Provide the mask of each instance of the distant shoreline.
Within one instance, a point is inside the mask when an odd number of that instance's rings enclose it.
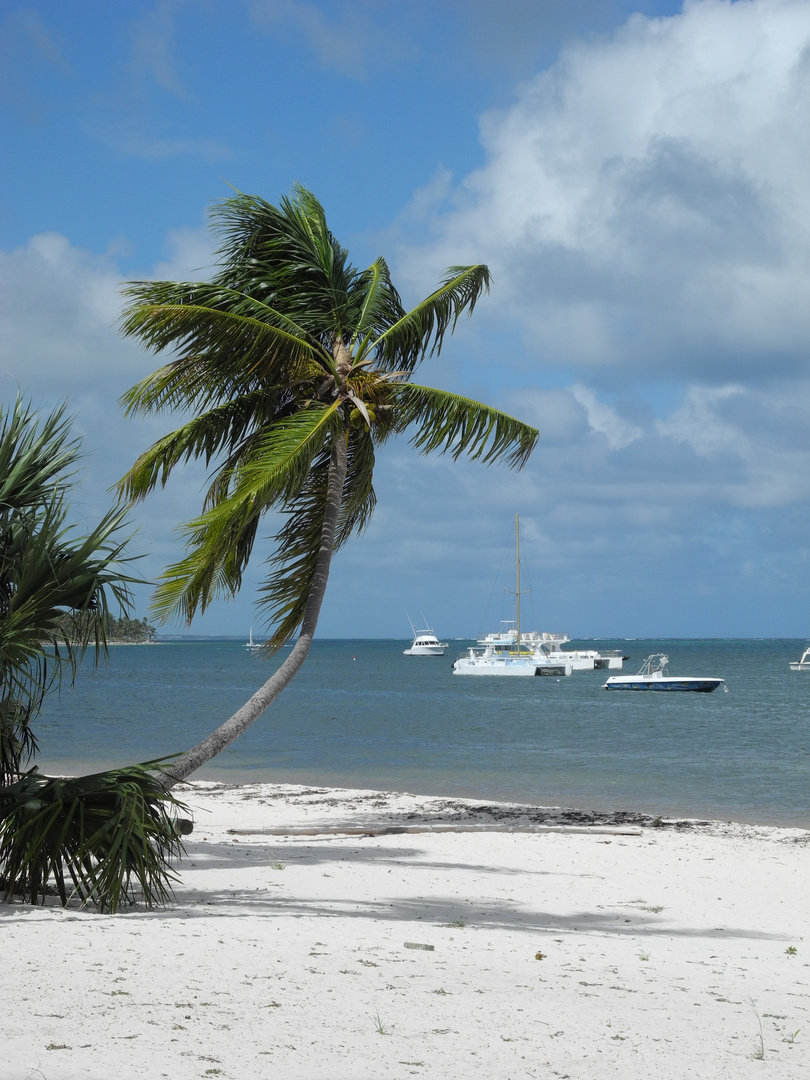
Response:
[[[166,644],[166,642],[158,641],[136,641],[117,640],[113,641],[107,641],[107,646],[135,645],[140,646],[154,646]]]

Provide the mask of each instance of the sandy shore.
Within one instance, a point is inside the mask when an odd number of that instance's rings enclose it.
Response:
[[[195,1080],[205,1076],[339,1080],[371,1077],[625,1079],[803,1078],[810,1076],[810,904],[810,832],[717,823],[661,822],[635,815],[606,816],[380,793],[263,785],[232,788],[198,781],[178,789],[196,817],[172,910],[100,916],[87,911],[0,905],[3,951],[0,1080]]]

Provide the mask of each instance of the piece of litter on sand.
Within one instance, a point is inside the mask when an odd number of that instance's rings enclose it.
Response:
[[[434,947],[433,945],[418,943],[409,942],[405,942],[404,947],[408,949],[414,949],[428,951],[434,951]]]

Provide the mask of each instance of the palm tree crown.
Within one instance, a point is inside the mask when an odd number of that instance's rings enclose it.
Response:
[[[286,514],[261,599],[273,628],[268,647],[276,649],[300,628],[304,654],[315,625],[333,551],[366,524],[375,504],[373,473],[376,448],[392,435],[409,432],[415,448],[522,467],[536,442],[536,430],[496,410],[454,394],[415,384],[411,376],[424,357],[438,353],[463,311],[470,313],[490,282],[486,265],[450,267],[434,293],[406,312],[383,258],[358,271],[328,228],[323,209],[312,193],[299,186],[277,206],[241,193],[214,206],[213,221],[221,237],[218,270],[210,282],[138,282],[129,284],[122,331],[155,352],[173,349],[177,357],[132,388],[122,399],[129,414],[175,409],[192,412],[193,418],[149,448],[120,482],[120,494],[130,500],[142,499],[180,463],[199,456],[213,469],[200,516],[184,526],[188,553],[164,573],[154,598],[157,616],[191,618],[215,597],[237,592],[263,515],[272,508]]]

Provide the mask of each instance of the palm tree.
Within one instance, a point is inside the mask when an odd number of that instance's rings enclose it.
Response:
[[[438,451],[521,468],[536,442],[537,431],[505,414],[458,395],[412,383],[413,372],[426,355],[439,354],[446,334],[490,286],[487,266],[451,266],[434,293],[406,313],[382,257],[360,272],[328,229],[323,209],[313,194],[299,186],[276,207],[259,198],[238,194],[215,205],[212,217],[221,238],[218,270],[210,282],[135,282],[128,285],[123,331],[156,353],[174,349],[177,357],[136,385],[122,399],[128,414],[147,414],[170,408],[192,412],[194,417],[147,449],[119,484],[119,493],[130,501],[141,500],[182,462],[201,457],[212,471],[201,514],[184,526],[187,555],[164,571],[152,605],[161,620],[179,616],[189,621],[216,597],[236,594],[263,515],[272,508],[286,514],[260,601],[273,627],[267,650],[273,652],[298,631],[298,638],[287,660],[238,712],[169,767],[168,781],[179,782],[227,746],[255,720],[290,682],[307,656],[318,618],[333,552],[368,522],[376,501],[372,482],[376,448],[392,436],[411,431],[411,443],[423,453]]]

